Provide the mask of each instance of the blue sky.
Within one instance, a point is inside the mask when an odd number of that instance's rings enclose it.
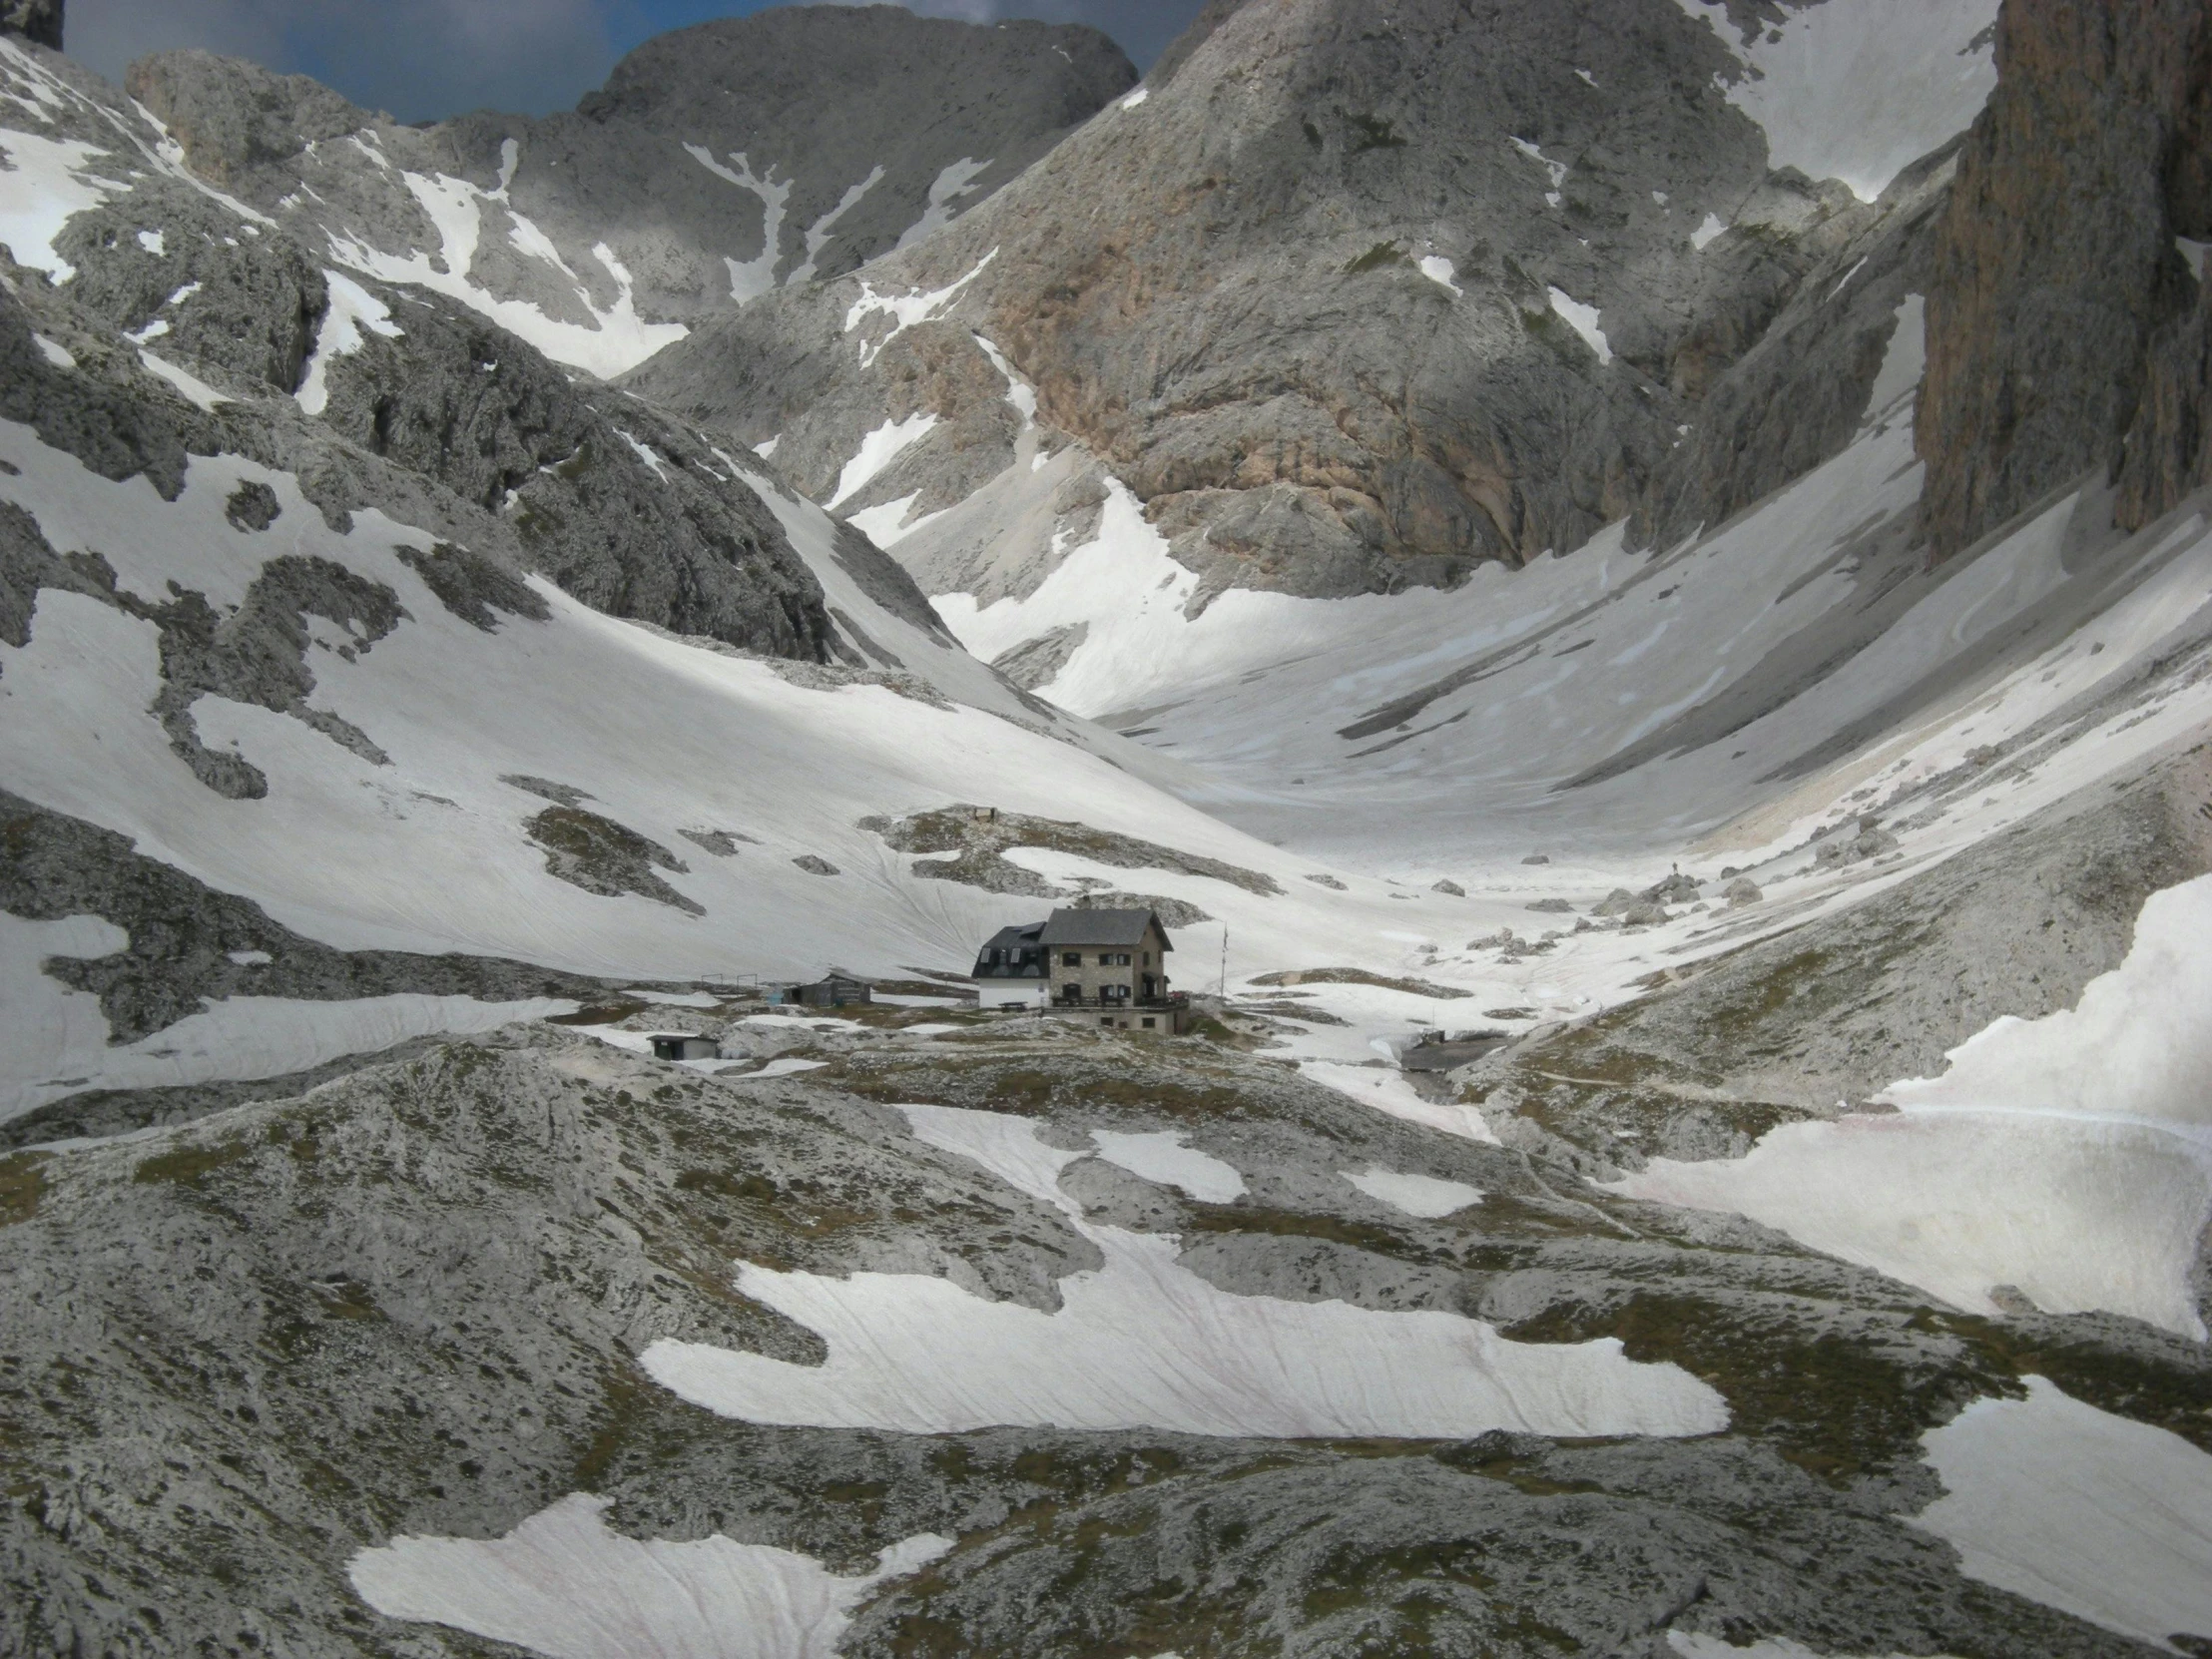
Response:
[[[601,81],[620,54],[657,33],[715,17],[751,13],[776,0],[69,0],[66,40],[70,53],[114,80],[135,56],[193,45],[316,77],[358,103],[412,121],[486,106],[538,114],[566,107]],[[913,10],[981,22],[1019,16],[1093,24],[1112,36],[1144,68],[1199,10],[1200,0],[904,0]]]

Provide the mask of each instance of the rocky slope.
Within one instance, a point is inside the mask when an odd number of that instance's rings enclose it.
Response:
[[[833,14],[803,6],[707,23],[657,38],[631,54],[575,112],[538,120],[484,112],[417,129],[356,108],[313,82],[199,52],[162,54],[132,66],[129,91],[165,126],[192,172],[273,217],[325,264],[374,276],[415,281],[479,310],[563,362],[609,376],[704,320],[785,286],[843,273],[969,211],[1135,78],[1126,58],[1095,30],[1020,22],[987,31],[879,5]]]
[[[931,244],[849,282],[727,317],[641,370],[638,389],[776,450],[816,497],[906,524],[961,501],[1012,463],[1029,398],[1051,449],[1073,439],[1131,490],[1209,595],[1233,585],[1320,596],[1453,583],[1475,562],[1571,550],[1606,522],[1638,513],[1643,535],[1667,539],[1728,514],[1834,453],[1862,416],[1903,296],[1923,285],[1929,223],[1949,175],[1938,165],[1875,168],[1868,194],[1782,166],[1744,94],[1759,84],[1760,25],[1658,0],[1626,8],[1402,6],[1378,28],[1368,7],[1307,0],[1212,12],[1143,93],[1095,119],[1001,197]],[[867,443],[890,439],[896,459],[855,478]],[[1973,17],[1955,5],[1943,13],[1972,62]]]

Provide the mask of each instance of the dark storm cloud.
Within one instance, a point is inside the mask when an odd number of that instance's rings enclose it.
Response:
[[[485,107],[540,113],[571,106],[582,93],[599,84],[622,51],[666,29],[761,8],[762,0],[69,0],[68,52],[110,79],[119,80],[128,61],[150,52],[193,45],[312,76],[365,106],[415,121]],[[906,0],[915,11],[982,23],[1020,17],[1089,24],[1107,32],[1144,68],[1197,12],[1201,0]]]

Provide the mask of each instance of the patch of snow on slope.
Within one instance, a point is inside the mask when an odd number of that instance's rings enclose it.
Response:
[[[95,167],[120,172],[117,162],[100,149],[79,140],[58,140],[10,129],[0,133],[0,147],[10,165],[0,172],[0,245],[6,245],[19,265],[41,271],[58,283],[67,283],[77,273],[54,250],[53,243],[73,216],[100,205],[129,187],[98,176]]]
[[[1544,194],[1547,205],[1556,208],[1561,205],[1563,184],[1569,170],[1568,165],[1546,157],[1535,143],[1518,137],[1510,137],[1509,142],[1520,154],[1544,168],[1552,188]]]
[[[823,506],[830,511],[863,488],[904,450],[938,424],[939,417],[934,411],[918,411],[902,421],[889,421],[864,434],[859,448],[841,469],[836,490]]]
[[[1785,1126],[1766,1135],[1744,1159],[1688,1163],[1657,1159],[1614,1189],[1636,1197],[1746,1215],[1815,1249],[1881,1271],[1968,1311],[1996,1314],[1995,1287],[2009,1286],[2049,1313],[2109,1310],[2202,1340],[2205,1334],[2190,1284],[2198,1242],[2212,1214],[2212,876],[2203,876],[2146,899],[2131,951],[2119,967],[2088,982],[2076,1006],[2029,1022],[2005,1016],[1952,1052],[1942,1078],[1902,1082],[1886,1093],[1902,1111]]]
[[[1897,322],[1890,346],[1871,390],[1862,422],[1871,423],[1886,416],[1899,416],[1910,421],[1912,409],[1903,406],[1918,389],[1926,369],[1925,298],[1915,292],[1905,297],[1896,313]]]
[[[973,180],[994,164],[992,160],[977,161],[964,157],[941,170],[929,189],[927,205],[921,216],[901,234],[893,252],[902,251],[921,242],[951,221],[957,213],[956,199],[975,190]]]
[[[1578,301],[1556,286],[1547,288],[1551,308],[1566,321],[1597,355],[1601,365],[1613,360],[1609,342],[1599,325],[1599,307]]]
[[[469,278],[482,231],[483,204],[494,198],[463,179],[405,173],[399,177],[438,233],[437,249],[388,254],[359,237],[330,233],[331,255],[339,264],[381,280],[422,286],[471,307],[556,360],[608,379],[690,332],[682,323],[650,323],[636,314],[633,277],[606,243],[596,244],[592,252],[617,286],[613,304],[599,308],[580,281],[575,288],[577,301],[592,318],[591,326],[554,319],[533,301],[498,295]],[[380,151],[364,144],[363,152],[381,161]]]
[[[1090,629],[1084,644],[1038,694],[1073,713],[1092,715],[1145,702],[1150,681],[1172,662],[1172,647],[1188,627],[1182,612],[1197,587],[1198,575],[1176,561],[1128,488],[1110,475],[1105,481],[1107,495],[1093,539],[1070,552],[1035,591],[1023,599],[1005,598],[979,611],[965,594],[939,596],[933,603],[951,631],[980,659],[992,662],[1016,645],[1060,627],[1083,623]]]
[[[1725,233],[1730,227],[1715,214],[1708,213],[1697,229],[1692,232],[1689,239],[1694,250],[1701,252],[1713,241]]]
[[[1999,0],[1858,0],[1797,8],[1746,46],[1712,0],[1678,0],[1686,13],[1707,20],[1747,69],[1727,90],[1728,99],[1766,131],[1771,168],[1796,167],[1813,178],[1840,178],[1862,201],[1873,202],[1903,168],[1970,125],[1996,83],[1993,50],[1984,35],[1995,20]]]
[[[136,239],[144,250],[158,257],[166,256],[166,245],[164,233],[158,230],[142,230],[137,233]]]
[[[1426,255],[1416,261],[1415,265],[1420,274],[1457,296],[1464,292],[1455,281],[1455,269],[1451,261],[1440,256]]]
[[[781,228],[794,181],[774,182],[775,167],[771,165],[764,176],[755,176],[745,153],[731,152],[729,159],[735,169],[718,161],[704,145],[684,144],[684,149],[694,160],[716,176],[757,196],[764,210],[762,252],[749,262],[725,257],[733,300],[742,305],[775,288],[775,269],[779,261]]]
[[[1924,1458],[1941,1475],[1947,1493],[1911,1521],[1955,1546],[1965,1575],[2170,1651],[2170,1635],[2212,1636],[2212,1456],[2170,1431],[2113,1415],[2070,1397],[2042,1377],[2027,1377],[2025,1400],[1978,1398],[1950,1422],[1924,1435]]]
[[[82,1089],[166,1087],[220,1079],[269,1077],[303,1070],[342,1055],[377,1051],[420,1034],[479,1031],[576,1009],[574,1001],[542,998],[484,1003],[465,996],[407,993],[340,1001],[239,995],[208,1003],[202,1010],[134,1044],[110,1047],[108,1023],[97,995],[73,989],[40,970],[46,957],[101,958],[128,946],[128,933],[92,915],[38,922],[0,912],[0,1006],[7,1009],[7,1040],[0,1044],[0,1122]]]
[[[141,346],[139,354],[142,362],[151,372],[169,383],[186,398],[204,410],[211,410],[231,400],[179,365]]]
[[[1904,1108],[2003,1109],[2073,1117],[2114,1118],[2181,1126],[2212,1135],[2212,874],[2150,894],[2142,906],[2129,952],[2118,967],[2087,982],[2075,1005],[2030,1021],[2004,1015],[1948,1054],[1941,1076],[1895,1083],[1883,1098]]]
[[[1176,1187],[1195,1200],[1213,1203],[1231,1203],[1247,1191],[1243,1177],[1232,1165],[1186,1145],[1183,1132],[1169,1131],[1139,1133],[1093,1129],[1091,1136],[1103,1160],[1157,1184]]]
[[[356,351],[364,341],[363,330],[388,337],[398,337],[404,331],[390,319],[388,307],[354,280],[338,272],[324,270],[328,300],[299,390],[294,394],[303,412],[319,416],[327,406],[327,369],[330,359]]]
[[[1019,374],[997,346],[977,332],[971,336],[992,364],[1008,381],[1005,399],[1022,416],[1024,429],[1034,424],[1037,408],[1037,394],[1034,386]]]
[[[762,1422],[935,1433],[1011,1423],[1105,1430],[1147,1427],[1219,1435],[1463,1437],[1496,1426],[1553,1434],[1714,1432],[1729,1420],[1719,1395],[1676,1366],[1631,1363],[1612,1338],[1574,1346],[1513,1344],[1482,1323],[1443,1313],[1394,1313],[1225,1294],[1180,1265],[1176,1238],[1090,1225],[1058,1188],[1060,1170],[1084,1154],[1043,1145],[1031,1120],[949,1107],[902,1106],[918,1139],[971,1160],[1057,1211],[1104,1254],[1104,1267],[1064,1278],[1059,1313],[984,1300],[937,1277],[860,1272],[841,1278],[741,1266],[737,1288],[823,1335],[830,1355],[823,1367],[798,1366],[710,1346],[659,1340],[641,1358],[650,1375],[682,1396],[725,1415]]]
[[[1150,94],[1150,87],[1140,86],[1117,102],[1116,108],[1123,111],[1134,110],[1148,101]]]
[[[889,332],[871,343],[863,339],[859,348],[859,365],[866,368],[888,342],[913,324],[933,318],[947,304],[995,259],[998,249],[992,249],[971,270],[943,288],[900,296],[875,294],[871,282],[862,280],[860,296],[848,308],[841,331],[849,333],[874,314],[889,314],[893,324]]]
[[[1670,1650],[1684,1659],[1829,1659],[1817,1651],[1787,1638],[1761,1638],[1747,1645],[1736,1645],[1726,1639],[1671,1629],[1668,1636]],[[1887,1659],[1908,1659],[1908,1656],[1892,1653]]]
[[[925,1533],[881,1550],[875,1572],[850,1578],[831,1574],[814,1557],[768,1546],[737,1543],[718,1533],[695,1541],[639,1540],[611,1531],[603,1519],[609,1498],[574,1492],[492,1540],[404,1535],[354,1555],[347,1572],[357,1593],[386,1618],[443,1624],[560,1659],[830,1659],[850,1621],[849,1612],[888,1580],[913,1572],[951,1547],[951,1540]]]
[[[1460,1182],[1373,1166],[1361,1173],[1343,1172],[1343,1178],[1366,1195],[1419,1219],[1437,1219],[1481,1201],[1481,1190]]]
[[[847,188],[836,205],[810,226],[805,234],[805,260],[785,279],[785,286],[799,286],[815,277],[817,257],[833,237],[835,223],[856,205],[884,175],[885,169],[878,163],[864,179]]]
[[[1326,1060],[1301,1060],[1298,1067],[1302,1075],[1393,1117],[1480,1142],[1496,1144],[1497,1138],[1476,1106],[1454,1102],[1433,1102],[1420,1095],[1398,1067]]]
[[[42,357],[51,365],[66,369],[74,369],[77,365],[75,357],[65,347],[41,334],[33,333],[33,340]]]
[[[846,515],[847,522],[859,529],[879,548],[888,549],[902,539],[940,516],[936,513],[926,514],[911,523],[905,521],[921,492],[917,490],[887,502]]]
[[[660,482],[666,484],[670,477],[667,462],[659,453],[626,430],[616,428],[617,434]]]

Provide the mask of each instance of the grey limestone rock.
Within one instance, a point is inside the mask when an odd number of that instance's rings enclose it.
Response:
[[[2186,463],[2172,472],[2173,446],[2193,451],[2177,419],[2191,403],[2202,367],[2187,358],[2185,317],[2199,297],[2174,238],[2212,235],[2212,198],[2204,190],[2203,138],[2212,96],[2204,9],[2188,0],[2014,0],[2001,11],[1996,38],[1999,85],[1960,150],[1957,182],[1938,232],[1929,303],[1929,370],[1920,405],[1916,444],[1930,467],[1921,516],[1936,553],[1950,556],[2083,473],[2114,467],[2140,409],[2134,523],[2156,515],[2194,475]]]
[[[647,321],[692,322],[789,283],[845,272],[970,210],[1136,78],[1125,56],[1097,30],[1020,20],[984,28],[875,5],[844,9],[779,8],[663,34],[634,50],[576,110],[539,119],[483,111],[415,129],[353,106],[314,82],[200,52],[166,52],[133,64],[127,85],[175,134],[192,169],[309,238],[355,238],[387,254],[441,257],[439,232],[384,161],[427,178],[443,175],[477,188],[468,208],[486,224],[465,275],[492,295],[537,304],[551,318],[586,324],[627,290]],[[554,261],[518,249],[506,232],[525,219],[552,246]]]
[[[0,7],[0,32],[14,33],[57,51],[62,49],[64,42],[65,0],[6,0]]]

